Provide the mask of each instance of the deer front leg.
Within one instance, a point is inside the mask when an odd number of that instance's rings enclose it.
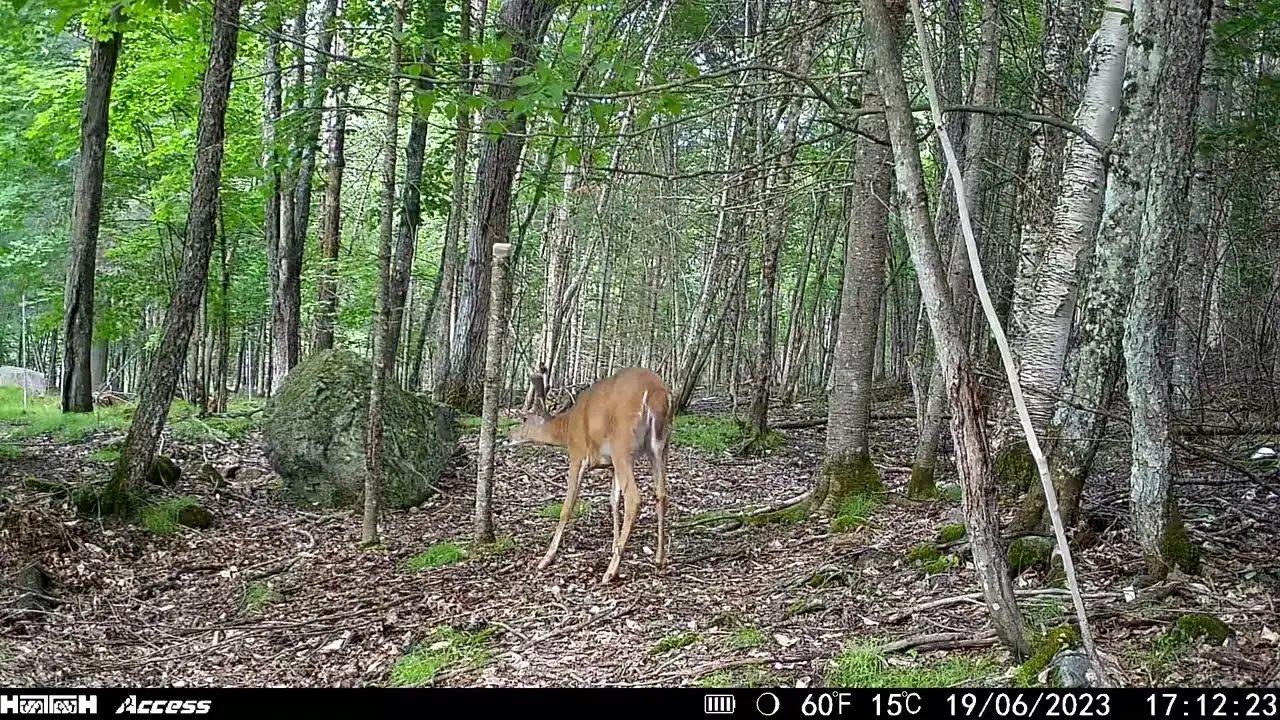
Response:
[[[615,461],[616,482],[624,498],[625,510],[620,535],[614,544],[611,561],[602,579],[602,584],[607,584],[616,579],[619,571],[621,559],[639,511],[640,497],[635,481],[630,456]]]
[[[557,526],[547,552],[537,566],[539,570],[544,569],[553,562],[558,551],[564,530],[575,507],[583,474],[586,472],[587,467],[582,458],[573,457],[570,461],[567,479],[568,484],[566,496]]]

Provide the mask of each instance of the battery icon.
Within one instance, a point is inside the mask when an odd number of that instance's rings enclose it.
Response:
[[[704,697],[704,714],[733,714],[735,710],[735,696],[731,694],[709,694]]]

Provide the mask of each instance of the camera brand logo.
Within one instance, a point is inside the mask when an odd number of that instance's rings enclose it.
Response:
[[[138,700],[135,695],[130,695],[116,711],[116,714],[153,714],[174,715],[207,714],[210,710],[211,701],[207,700]]]
[[[0,695],[0,714],[97,714],[97,695],[52,694],[48,695],[22,694],[20,695]]]

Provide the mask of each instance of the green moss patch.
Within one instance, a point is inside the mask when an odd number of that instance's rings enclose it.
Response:
[[[467,553],[461,546],[450,542],[443,542],[432,545],[428,549],[409,558],[404,564],[407,570],[417,571],[456,564],[467,558]]]
[[[725,454],[742,445],[751,438],[750,428],[744,423],[738,420],[705,415],[687,414],[677,416],[673,424],[672,443],[677,446],[692,448],[713,454]]]
[[[858,645],[844,650],[833,660],[833,666],[826,675],[826,686],[852,688],[920,688],[973,686],[982,678],[995,672],[998,666],[992,659],[984,656],[951,655],[940,661],[919,663],[913,666],[890,664],[878,647],[871,645]]]
[[[995,462],[995,470],[998,481],[1002,487],[1012,492],[1024,492],[1036,479],[1038,475],[1038,469],[1025,441],[1018,441],[1007,446],[998,453]]]
[[[143,527],[149,532],[159,535],[167,535],[177,533],[181,526],[189,523],[189,517],[201,509],[197,499],[188,496],[165,500],[146,505],[141,508],[139,514],[139,519]]]
[[[1221,620],[1211,615],[1199,614],[1187,614],[1179,617],[1171,628],[1156,639],[1156,645],[1158,649],[1175,651],[1180,650],[1200,641],[1213,645],[1222,645],[1232,634],[1229,626]]]
[[[1032,654],[1019,668],[1014,678],[1017,687],[1030,687],[1036,685],[1038,676],[1062,649],[1079,647],[1080,639],[1078,629],[1068,624],[1051,628],[1031,639]]]
[[[443,626],[434,630],[407,654],[398,659],[391,669],[389,684],[395,687],[414,687],[428,684],[436,680],[442,671],[451,670],[476,669],[488,663],[493,654],[488,642],[495,629],[490,628],[477,632],[469,632]]]
[[[868,495],[856,494],[849,497],[842,503],[838,512],[832,521],[832,531],[838,533],[845,532],[854,528],[867,525],[871,516],[878,505],[876,498]]]
[[[664,637],[656,643],[650,651],[650,655],[656,656],[665,654],[672,651],[687,647],[697,642],[701,638],[698,633],[690,631],[672,634]]]
[[[965,537],[967,533],[967,527],[963,524],[949,524],[942,527],[939,531],[937,537],[937,543],[942,544],[947,544],[959,541]]]

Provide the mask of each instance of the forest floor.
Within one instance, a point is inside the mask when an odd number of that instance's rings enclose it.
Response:
[[[701,402],[681,423],[670,463],[671,565],[665,577],[653,572],[654,508],[649,493],[618,583],[599,586],[610,547],[608,473],[598,470],[583,483],[581,513],[568,527],[557,563],[539,573],[533,566],[545,551],[564,492],[564,452],[532,447],[499,451],[495,505],[500,541],[487,547],[470,545],[476,434],[469,434],[438,495],[414,510],[385,516],[381,550],[359,550],[359,512],[312,513],[277,501],[252,421],[242,416],[171,421],[163,450],[185,470],[171,502],[198,501],[218,519],[212,530],[194,530],[159,521],[127,527],[77,519],[71,507],[30,478],[63,482],[108,473],[125,421],[113,408],[81,420],[0,411],[0,569],[6,578],[34,561],[50,575],[56,606],[39,614],[14,612],[12,581],[0,591],[0,683],[9,686],[376,686],[432,683],[441,686],[927,686],[1026,685],[1038,666],[1019,666],[995,643],[963,540],[926,555],[918,550],[960,519],[957,488],[946,488],[938,502],[859,501],[844,509],[837,527],[822,519],[729,529],[709,521],[718,513],[776,504],[809,488],[822,458],[823,427],[782,431],[782,446],[765,459],[736,458],[725,449],[724,405]],[[1280,646],[1277,492],[1215,465],[1184,457],[1179,488],[1186,524],[1205,557],[1201,576],[1170,579],[1156,595],[1130,587],[1142,564],[1126,525],[1126,441],[1109,445],[1084,503],[1094,540],[1073,554],[1099,647],[1118,664],[1128,685],[1239,686],[1275,682]],[[1032,568],[1017,578],[1023,612],[1039,630],[1071,621],[1071,599]],[[903,490],[915,441],[911,419],[878,422],[875,459],[891,491]],[[1230,629],[1226,642],[1207,642],[1175,631],[1186,614],[1213,615]],[[198,471],[203,464],[238,469],[220,490]],[[819,415],[813,407],[774,411],[773,420]],[[910,416],[910,409],[881,403],[876,412]],[[954,483],[954,471],[946,466],[941,480]]]

